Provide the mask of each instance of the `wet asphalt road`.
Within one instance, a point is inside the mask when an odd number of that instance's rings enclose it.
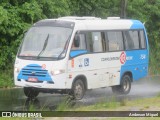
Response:
[[[113,95],[113,94],[110,87],[91,90],[87,91],[83,99],[79,101],[71,101],[71,105],[75,106],[73,107],[80,106],[89,105],[104,101],[112,101],[114,96],[114,100],[119,101],[127,99],[128,100],[132,100],[142,98],[148,98],[160,95],[160,77],[158,76],[156,77],[149,77],[145,79],[140,80],[132,83],[132,85],[131,92],[127,95]],[[8,111],[12,110],[13,111],[17,111],[40,110],[45,111],[45,110],[49,111],[48,110],[54,111],[57,107],[60,104],[66,100],[67,96],[67,95],[56,94],[52,94],[40,93],[38,97],[36,99],[32,100],[28,99],[23,93],[23,89],[21,88],[17,88],[13,89],[0,89],[0,111]]]

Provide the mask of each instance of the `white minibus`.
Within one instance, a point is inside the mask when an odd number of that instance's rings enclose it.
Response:
[[[79,17],[70,16],[54,19],[49,19],[41,20],[37,22],[30,28],[26,34],[21,44],[18,52],[16,57],[14,69],[14,81],[16,86],[20,86],[24,88],[24,92],[27,97],[33,98],[38,96],[39,92],[68,94],[72,95],[74,99],[78,100],[82,99],[84,95],[86,90],[91,89],[106,87],[111,87],[113,92],[113,93],[126,94],[130,92],[131,87],[131,83],[140,79],[146,76],[148,72],[149,52],[149,48],[147,34],[144,26],[141,22],[137,20],[127,19],[121,19],[117,17],[109,17],[108,19],[104,19],[93,17]]]

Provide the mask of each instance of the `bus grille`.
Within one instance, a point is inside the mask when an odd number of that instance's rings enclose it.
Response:
[[[23,68],[22,71],[22,75],[25,76],[33,76],[42,77],[46,77],[48,71],[43,69],[42,68],[41,66],[27,65],[27,67]]]

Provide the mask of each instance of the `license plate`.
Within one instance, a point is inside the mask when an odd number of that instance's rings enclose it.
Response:
[[[37,82],[39,80],[37,78],[33,78],[29,77],[28,80],[30,82]]]

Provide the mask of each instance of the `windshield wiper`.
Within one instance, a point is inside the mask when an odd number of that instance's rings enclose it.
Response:
[[[43,49],[41,51],[37,56],[37,59],[39,59],[41,54],[44,52],[48,43],[49,34],[48,34],[46,39],[44,43]]]
[[[57,58],[57,60],[59,60],[63,53],[64,53],[68,46],[68,42],[71,36],[70,34],[66,41],[65,46],[63,49],[63,50],[59,55]]]

